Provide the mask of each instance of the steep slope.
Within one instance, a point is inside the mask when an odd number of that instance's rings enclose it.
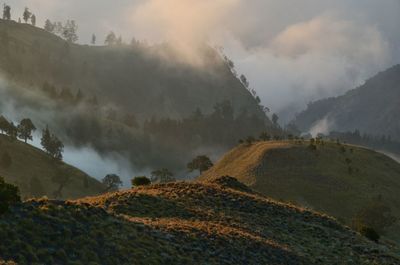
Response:
[[[20,189],[23,198],[47,196],[50,198],[78,198],[101,193],[105,189],[101,183],[79,170],[62,162],[54,160],[41,150],[17,140],[11,141],[8,136],[0,135],[0,156],[1,160],[0,167],[0,175],[8,182],[17,185]],[[8,154],[11,163],[3,163],[3,155]]]
[[[385,246],[376,244],[371,242],[326,216],[273,201],[252,192],[246,192],[230,188],[228,186],[241,187],[234,179],[226,178],[215,183],[177,183],[150,186],[102,196],[67,202],[51,201],[29,201],[12,208],[11,212],[1,218],[0,227],[0,236],[5,239],[0,241],[0,258],[24,264],[37,262],[47,264],[204,264],[330,264],[398,264],[400,260]]]
[[[310,104],[306,110],[297,116],[294,122],[302,131],[307,132],[315,127],[315,132],[328,133],[333,130],[342,131],[353,131],[357,129],[364,133],[391,136],[393,139],[400,140],[400,122],[397,115],[400,111],[400,65],[397,65],[385,71],[366,81],[365,84],[356,89],[352,90],[340,97],[321,100]]]
[[[400,165],[389,157],[371,150],[355,146],[343,145],[328,142],[323,145],[318,145],[317,150],[310,149],[308,142],[297,144],[290,142],[260,142],[250,146],[243,144],[229,152],[212,168],[201,176],[199,180],[211,180],[222,175],[231,175],[261,193],[276,199],[293,202],[326,213],[342,220],[348,224],[362,210],[368,207],[374,202],[378,202],[391,208],[392,212],[396,217],[400,219],[400,199],[398,195],[400,191]],[[388,235],[393,239],[400,240],[399,226],[394,226],[388,231],[394,231]]]
[[[176,52],[173,46],[166,44],[150,46],[136,42],[130,45],[100,46],[93,46],[69,44],[60,38],[43,30],[29,25],[0,20],[0,35],[3,40],[0,44],[0,68],[12,79],[41,88],[46,81],[60,89],[68,86],[74,94],[79,90],[88,96],[97,95],[100,104],[113,106],[121,111],[133,113],[142,119],[154,116],[183,118],[198,108],[205,112],[211,112],[215,104],[229,99],[237,111],[245,109],[250,113],[265,118],[255,100],[236,77],[232,74],[226,63],[215,50],[205,45],[195,50],[202,62],[200,66],[186,63],[184,58]]]

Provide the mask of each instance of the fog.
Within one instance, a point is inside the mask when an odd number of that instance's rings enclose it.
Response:
[[[204,41],[225,47],[225,51],[234,61],[239,73],[244,73],[250,81],[252,87],[256,89],[264,104],[280,115],[282,122],[287,122],[310,101],[329,96],[336,96],[360,84],[376,73],[400,61],[400,37],[397,26],[400,22],[400,1],[396,0],[335,0],[313,0],[291,1],[255,0],[251,1],[239,0],[121,0],[117,2],[104,0],[69,1],[57,0],[13,0],[11,4],[13,8],[13,16],[16,20],[26,5],[37,15],[39,24],[43,24],[46,18],[57,20],[76,19],[79,25],[80,43],[88,43],[93,33],[98,34],[99,45],[110,30],[122,35],[128,43],[132,37],[151,42],[172,41],[183,56],[195,63],[198,58],[192,48],[196,42]]]

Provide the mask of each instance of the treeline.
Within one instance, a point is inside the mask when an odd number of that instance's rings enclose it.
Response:
[[[343,142],[352,144],[365,146],[371,148],[371,149],[382,150],[398,154],[400,154],[400,142],[392,140],[391,136],[381,135],[380,136],[367,134],[363,133],[363,135],[359,130],[355,130],[352,132],[337,132],[333,131],[327,136],[332,139],[337,139]]]
[[[168,118],[157,119],[153,118],[144,122],[143,129],[145,133],[170,143],[174,143],[185,146],[232,146],[241,138],[257,134],[268,129],[266,126],[265,121],[255,115],[249,115],[246,110],[236,114],[234,109],[230,101],[223,101],[215,105],[212,113],[208,114],[204,114],[200,109],[196,109],[193,113],[186,118],[179,120]],[[279,130],[271,127],[270,130]]]
[[[29,118],[22,119],[20,123],[16,126],[13,121],[8,121],[5,117],[1,115],[0,118],[0,130],[1,134],[7,135],[11,140],[17,140],[18,138],[22,140],[27,144],[28,140],[32,141],[33,139],[32,133],[37,129],[33,123]],[[51,133],[47,126],[42,132],[41,144],[46,153],[52,157],[58,160],[62,160],[62,155],[64,147],[62,142],[56,135]]]

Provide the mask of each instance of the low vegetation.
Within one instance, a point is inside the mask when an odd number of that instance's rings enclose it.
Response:
[[[400,225],[398,221],[400,217],[400,198],[397,193],[400,188],[400,165],[390,158],[380,153],[365,148],[317,138],[309,141],[300,140],[274,141],[264,141],[251,144],[243,143],[229,152],[209,170],[203,173],[199,180],[209,180],[222,175],[231,175],[263,194],[279,200],[290,202],[326,213],[337,218],[347,225],[351,226],[360,231],[360,227],[369,227],[384,237],[400,241]]]
[[[400,260],[389,247],[376,244],[330,218],[317,213],[273,201],[253,192],[232,178],[225,177],[209,183],[172,183],[137,187],[131,190],[68,202],[42,200],[31,200],[12,207],[8,213],[1,217],[0,228],[0,259],[12,261],[22,264],[210,264],[269,264],[273,265],[318,264],[398,264]]]

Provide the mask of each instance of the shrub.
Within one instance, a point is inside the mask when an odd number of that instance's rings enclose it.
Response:
[[[134,177],[131,181],[133,187],[142,186],[150,185],[151,183],[150,179],[145,176],[136,176],[138,177]]]
[[[373,228],[364,226],[359,230],[360,234],[364,236],[370,240],[375,242],[378,243],[380,236]]]
[[[17,203],[21,201],[21,199],[19,195],[19,191],[18,187],[15,186],[10,184],[5,183],[4,179],[0,177],[0,214],[2,214],[8,211],[10,205]]]

